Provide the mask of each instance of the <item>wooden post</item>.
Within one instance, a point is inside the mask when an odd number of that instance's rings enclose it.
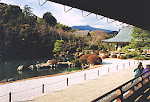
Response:
[[[119,89],[117,90],[115,91],[117,91],[117,95],[121,95],[121,90]],[[119,96],[116,101],[117,102],[121,102],[121,100]]]
[[[98,77],[99,75],[99,69],[98,71]]]
[[[129,61],[129,65],[130,67],[130,63]]]
[[[134,63],[135,65],[135,60]]]
[[[11,91],[9,94],[9,102],[11,102]]]
[[[44,83],[42,86],[42,93],[44,93]]]
[[[109,72],[109,66],[108,68],[108,74]]]
[[[84,80],[86,80],[86,74],[84,74]]]
[[[123,68],[125,68],[125,64],[123,64]]]
[[[68,77],[67,79],[67,87],[68,85]]]
[[[116,70],[118,70],[118,66],[117,64]]]

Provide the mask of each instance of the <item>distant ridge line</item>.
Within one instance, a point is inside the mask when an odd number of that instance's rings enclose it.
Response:
[[[88,25],[80,25],[78,26],[72,26],[73,29],[84,30],[90,30],[88,31],[99,30],[106,31],[107,33],[114,32],[111,30],[104,29],[92,27]]]

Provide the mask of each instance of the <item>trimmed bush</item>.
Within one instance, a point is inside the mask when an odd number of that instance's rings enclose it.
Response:
[[[87,63],[87,58],[92,54],[86,54],[82,56],[81,56],[79,60],[80,63],[85,64]]]
[[[106,53],[106,51],[100,51],[100,53]]]
[[[98,56],[96,55],[92,55],[87,58],[87,63],[90,64],[98,64],[102,62],[102,59]]]
[[[111,54],[110,53],[106,53],[107,56],[109,57]]]
[[[52,60],[48,63],[53,64],[57,64],[57,59],[50,59]]]
[[[102,57],[103,59],[108,58],[109,58],[109,55],[108,54],[104,54]]]
[[[120,59],[125,59],[127,58],[123,55],[117,57]]]
[[[97,51],[93,54],[95,55],[98,55],[99,53]]]
[[[117,58],[117,55],[113,54],[115,55],[110,56],[113,58]]]

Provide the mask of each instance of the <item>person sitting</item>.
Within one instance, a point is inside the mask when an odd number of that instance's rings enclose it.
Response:
[[[136,77],[142,73],[143,73],[144,68],[143,67],[142,63],[140,62],[138,66],[139,67],[135,69],[134,72],[136,72],[135,77]],[[135,81],[136,81],[140,78],[136,78]]]
[[[150,71],[147,70],[149,70],[150,70],[150,65],[146,65],[146,67],[143,71],[142,73],[144,73],[145,71],[146,73],[142,76],[148,75],[146,74],[150,73]],[[147,71],[149,72],[147,72],[146,71]]]

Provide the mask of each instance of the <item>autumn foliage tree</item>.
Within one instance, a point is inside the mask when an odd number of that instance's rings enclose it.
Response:
[[[99,30],[95,30],[90,32],[92,39],[88,39],[90,40],[89,44],[89,48],[92,46],[97,43],[100,44],[102,39],[103,41],[106,37],[107,33],[106,31]]]

